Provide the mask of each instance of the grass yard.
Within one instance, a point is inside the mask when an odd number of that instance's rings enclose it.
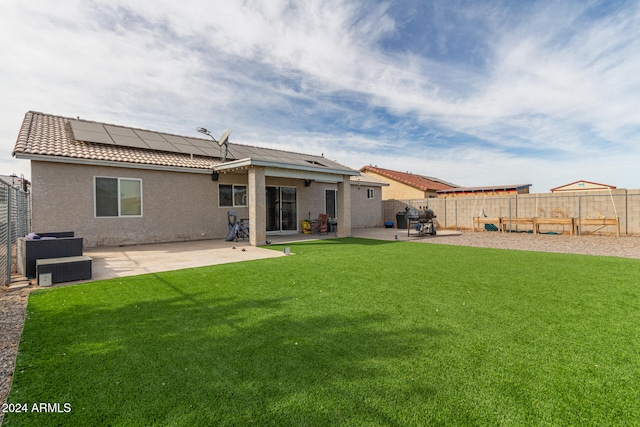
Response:
[[[353,239],[342,239],[290,244],[294,256],[123,278],[31,293],[9,404],[27,405],[28,413],[5,413],[5,425],[137,425],[274,425],[278,426],[381,425],[637,425],[640,415],[640,264],[639,260]],[[58,403],[60,413],[33,412],[33,403]]]

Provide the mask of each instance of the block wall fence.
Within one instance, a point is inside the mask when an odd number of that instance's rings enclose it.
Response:
[[[473,217],[534,218],[573,218],[580,219],[603,218],[619,218],[621,235],[640,235],[640,190],[612,190],[614,191],[582,192],[559,194],[546,193],[513,195],[505,197],[479,194],[475,196],[443,198],[432,198],[416,200],[383,200],[383,220],[396,222],[396,214],[409,206],[417,209],[428,208],[433,210],[436,216],[437,226],[444,229],[469,230],[473,229]],[[581,234],[615,234],[615,228],[611,226],[591,226],[582,228]],[[567,226],[555,225],[547,225],[540,231],[561,233],[570,231]]]

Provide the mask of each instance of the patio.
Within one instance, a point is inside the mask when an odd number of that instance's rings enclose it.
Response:
[[[285,256],[282,252],[271,250],[264,247],[252,247],[248,241],[229,242],[224,240],[202,240],[196,241],[152,244],[131,246],[91,248],[84,251],[85,255],[90,256],[93,260],[93,268],[92,281],[134,275],[244,261]],[[375,228],[354,229],[352,233],[353,237],[386,240],[415,240],[430,239],[459,233],[448,230],[439,231],[437,236],[431,237],[408,237],[406,230]],[[326,235],[312,235],[299,233],[287,235],[268,236],[267,241],[276,244],[281,244],[298,241],[336,238],[336,233],[330,233]]]

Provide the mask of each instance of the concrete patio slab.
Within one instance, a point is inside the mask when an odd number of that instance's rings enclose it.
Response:
[[[282,252],[250,246],[248,241],[228,242],[224,240],[205,240],[201,241],[166,243],[119,247],[106,247],[87,249],[83,253],[93,259],[93,269],[92,280],[98,280],[181,269],[252,260],[285,256]]]
[[[204,240],[200,241],[165,243],[117,247],[105,247],[85,249],[84,254],[92,258],[92,281],[120,277],[229,263],[286,256],[283,252],[268,249],[264,247],[251,247],[248,241],[228,242],[224,240]],[[407,236],[407,230],[375,228],[355,229],[352,232],[353,237],[384,240],[425,241],[442,236],[456,235],[461,233],[448,230],[438,230],[437,236]],[[283,244],[309,240],[327,239],[336,238],[335,232],[324,235],[307,235],[299,233],[286,235],[268,236],[267,240],[274,244]]]

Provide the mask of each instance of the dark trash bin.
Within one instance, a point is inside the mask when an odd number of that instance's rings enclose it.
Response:
[[[407,212],[405,211],[400,211],[402,212],[397,212],[396,217],[397,229],[407,229],[407,220],[406,215],[407,217]]]

